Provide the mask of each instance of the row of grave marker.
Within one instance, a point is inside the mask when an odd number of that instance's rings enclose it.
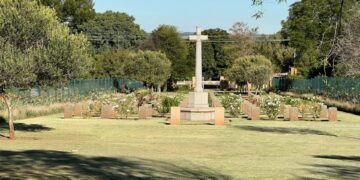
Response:
[[[250,101],[246,100],[241,104],[241,111],[250,119],[255,121],[256,120],[260,120],[260,99],[256,96],[251,99],[249,98]],[[296,107],[292,107],[289,105],[285,105],[280,107],[280,113],[284,118],[284,120],[296,121],[299,120],[299,109]],[[333,107],[329,108],[328,109],[326,105],[322,105],[321,107],[320,116],[321,119],[326,119],[333,122],[336,122],[338,117],[337,116],[337,108]]]
[[[70,119],[74,117],[84,117],[85,115],[89,110],[88,111],[90,104],[89,102],[79,102],[81,103],[71,104],[66,104],[64,107],[64,118],[66,119]],[[119,118],[119,114],[115,111],[114,110],[114,106],[110,105],[103,105],[102,104],[100,117],[104,119],[115,119]],[[145,119],[150,118],[154,115],[151,105],[144,105],[140,107],[139,106],[138,114],[138,118],[141,119]]]

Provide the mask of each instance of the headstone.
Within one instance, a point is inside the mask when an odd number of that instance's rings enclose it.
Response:
[[[179,125],[180,123],[180,107],[171,107],[171,113],[170,124],[173,125]]]
[[[290,110],[290,121],[297,121],[298,119],[298,108],[296,107],[291,107]]]
[[[326,105],[322,105],[321,107],[320,116],[321,119],[328,119],[328,110]]]
[[[71,104],[68,104],[64,105],[64,118],[69,119],[73,117],[74,107],[75,106]]]
[[[81,117],[83,115],[84,111],[84,107],[83,103],[76,103],[74,109],[73,115],[76,117]]]
[[[281,104],[279,108],[280,112],[280,116],[281,114],[284,118],[284,114],[285,106],[284,104]]]
[[[255,106],[254,105],[250,103],[248,106],[248,110],[247,108],[248,114],[248,119],[252,119],[252,110]]]
[[[290,112],[291,106],[287,105],[286,105],[284,107],[284,120],[289,120],[290,118]]]
[[[328,120],[332,122],[336,122],[337,120],[337,108],[333,107],[331,107],[330,109],[329,107],[328,114]]]
[[[215,124],[216,126],[220,126],[224,125],[225,121],[224,123],[225,117],[224,119],[225,109],[222,107],[216,107],[215,110]]]
[[[113,111],[113,106],[109,105],[103,105],[101,111],[101,118],[104,119],[114,119],[116,118],[116,114],[114,110]]]
[[[260,120],[260,108],[256,106],[253,106],[252,109],[251,116],[251,120],[255,121]]]
[[[151,106],[151,105],[146,104],[140,107],[139,108],[138,114],[139,118],[140,119],[144,119],[151,118],[153,114],[153,110]]]

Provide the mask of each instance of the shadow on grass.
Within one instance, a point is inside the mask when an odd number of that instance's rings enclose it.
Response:
[[[326,159],[339,160],[352,161],[356,162],[360,162],[360,156],[347,156],[331,155],[316,155],[312,157],[317,158]]]
[[[18,179],[24,178],[35,179],[63,179],[67,178],[74,179],[170,179],[230,179],[230,177],[225,175],[220,174],[213,170],[201,167],[183,167],[165,162],[142,159],[108,158],[110,157],[89,157],[58,151],[50,151],[34,150],[32,151],[23,151],[19,152],[13,151],[0,151],[0,177]]]
[[[339,165],[339,163],[335,164],[317,164],[309,165],[312,167],[307,171],[310,173],[317,176],[323,176],[328,178],[326,179],[360,179],[360,163],[358,163],[360,160],[360,156],[348,156],[328,155],[317,155],[312,157],[317,158],[326,159],[335,160],[350,162],[357,164],[357,165],[351,164],[353,165]],[[307,177],[301,177],[301,179],[310,179]]]
[[[47,131],[53,130],[53,128],[51,128],[38,124],[30,124],[18,123],[14,123],[15,132],[16,131],[32,132],[36,132]],[[3,131],[8,129],[8,125],[3,123],[1,123],[0,126],[0,131]]]
[[[264,132],[270,133],[287,134],[298,134],[309,135],[307,134],[313,135],[317,135],[330,136],[337,137],[337,135],[323,131],[316,130],[303,128],[293,128],[275,127],[269,127],[251,126],[233,126],[233,127],[245,130],[251,131]]]

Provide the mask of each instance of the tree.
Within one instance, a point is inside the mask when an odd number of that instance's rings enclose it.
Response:
[[[128,79],[132,79],[144,82],[149,85],[157,85],[159,90],[162,84],[170,77],[171,73],[171,64],[170,60],[166,56],[166,55],[160,52],[146,51],[138,51],[134,57],[125,62],[124,71],[125,75]]]
[[[85,75],[90,58],[87,39],[82,35],[75,35],[71,34],[68,28],[59,23],[53,10],[44,6],[39,6],[35,1],[21,0],[14,1],[12,0],[2,0],[0,3],[0,18],[2,22],[0,25],[0,70],[1,74],[0,79],[0,95],[7,107],[10,138],[14,138],[14,131],[12,111],[12,94],[8,92],[12,88],[26,88],[35,85],[51,85],[65,82],[70,79]]]
[[[234,24],[230,30],[230,39],[236,43],[227,44],[225,47],[226,53],[227,58],[231,60],[237,59],[237,58],[250,55],[254,55],[255,54],[254,50],[255,46],[255,42],[254,37],[257,33],[257,29],[249,27],[246,23],[240,22],[238,22]]]
[[[263,85],[270,80],[270,78],[272,74],[272,65],[270,60],[265,57],[261,55],[254,55],[250,56],[246,56],[238,58],[233,62],[232,66],[227,72],[229,79],[238,82],[245,82],[250,83],[254,85],[259,89],[261,85]]]
[[[360,77],[360,55],[359,51],[360,43],[360,5],[357,5],[354,9],[353,14],[345,23],[343,36],[341,36],[337,45],[336,52],[339,54],[340,58],[340,64],[344,69],[342,75],[353,77]]]
[[[294,3],[289,10],[289,16],[287,20],[283,22],[283,26],[282,33],[284,37],[290,39],[289,45],[294,48],[296,48],[296,55],[295,64],[300,70],[303,75],[310,76],[321,74],[329,75],[328,70],[329,68],[333,69],[337,56],[334,52],[337,38],[342,34],[342,19],[349,17],[349,9],[355,5],[356,0],[340,0],[336,1],[332,0],[319,0],[315,1],[311,0],[302,0],[302,1]]]
[[[295,49],[287,46],[282,42],[277,40],[284,38],[279,34],[274,34],[276,35],[264,36],[258,37],[257,40],[255,47],[255,53],[263,55],[267,58],[271,60],[275,72],[287,72],[289,68],[290,67],[294,65],[294,61]]]
[[[71,29],[75,32],[77,32],[77,27],[85,22],[94,18],[96,13],[95,12],[93,0],[37,0],[43,5],[48,6],[55,9],[57,13],[57,14],[61,21],[68,24]]]
[[[96,55],[95,58],[93,65],[92,74],[94,78],[121,78],[125,76],[124,67],[126,65],[126,61],[129,61],[136,55],[134,51],[122,49],[110,49]]]
[[[96,51],[102,51],[110,48],[123,49],[129,49],[138,47],[142,41],[147,37],[145,31],[141,30],[139,25],[135,23],[135,18],[124,13],[115,12],[109,11],[104,12],[106,13],[100,13],[96,14],[95,18],[78,26],[78,31],[83,33],[87,35],[88,39],[91,41],[93,46]]]
[[[153,43],[153,49],[165,53],[167,57],[171,62],[172,66],[171,75],[171,79],[174,81],[188,79],[190,79],[194,73],[192,70],[195,69],[191,66],[193,62],[187,59],[188,53],[188,47],[185,41],[181,36],[176,27],[168,25],[162,25],[152,32],[151,40],[146,41]],[[144,46],[147,47],[149,46]]]

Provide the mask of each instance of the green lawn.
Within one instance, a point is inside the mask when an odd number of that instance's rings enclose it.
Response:
[[[336,123],[303,121],[296,122],[274,121],[263,121],[253,122],[241,119],[233,120],[224,127],[217,127],[209,125],[189,124],[178,126],[167,126],[164,119],[141,121],[86,119],[63,119],[58,115],[17,121],[17,139],[12,141],[0,139],[0,177],[59,178],[103,179],[140,178],[166,179],[170,178],[181,179],[204,179],[208,178],[221,179],[301,179],[305,178],[342,179],[360,179],[360,117],[340,112],[339,117],[341,121]],[[6,131],[2,129],[0,134],[7,135]]]

